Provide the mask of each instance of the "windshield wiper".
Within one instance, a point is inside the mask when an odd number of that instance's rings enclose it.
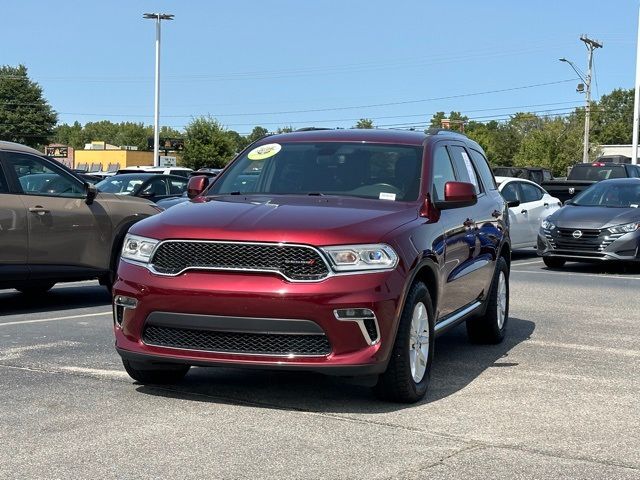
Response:
[[[310,192],[306,194],[309,196],[324,196],[324,194],[320,192]]]

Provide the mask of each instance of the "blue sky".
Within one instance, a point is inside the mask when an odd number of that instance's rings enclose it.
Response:
[[[362,117],[372,118],[380,126],[423,124],[437,111],[459,110],[477,120],[499,119],[517,111],[561,113],[585,101],[575,90],[576,81],[553,83],[576,78],[571,68],[557,59],[565,56],[586,69],[586,48],[577,38],[584,33],[603,42],[604,48],[596,52],[594,96],[602,95],[618,87],[633,87],[638,2],[633,0],[539,0],[532,2],[497,0],[473,1],[381,0],[242,0],[224,1],[112,0],[108,2],[57,0],[25,0],[3,3],[3,26],[0,30],[1,64],[24,63],[63,122],[103,120],[153,122],[154,23],[142,18],[142,13],[161,11],[175,14],[175,21],[162,23],[162,62],[161,124],[181,128],[194,116],[209,114],[230,128],[246,134],[257,124],[273,129],[283,125],[349,127]],[[474,94],[550,83],[554,84],[479,95]]]

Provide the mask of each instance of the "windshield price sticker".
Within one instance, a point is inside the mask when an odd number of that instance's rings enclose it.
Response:
[[[250,151],[247,157],[251,160],[264,160],[271,157],[275,155],[282,149],[281,144],[273,143],[259,146]]]
[[[379,199],[384,200],[390,200],[395,201],[396,197],[396,193],[380,192],[379,195]]]

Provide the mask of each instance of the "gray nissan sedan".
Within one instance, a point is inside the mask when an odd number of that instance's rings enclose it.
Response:
[[[567,261],[587,262],[592,261],[613,261],[640,262],[640,178],[606,180],[596,183],[570,201],[566,202],[564,207],[554,213],[542,222],[538,237],[537,246],[538,253],[549,268],[560,268]]]

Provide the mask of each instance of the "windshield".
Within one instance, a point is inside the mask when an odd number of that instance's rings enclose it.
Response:
[[[617,178],[626,178],[627,176],[624,166],[618,165],[596,166],[587,165],[589,166],[576,166],[572,169],[568,178],[570,180],[575,180],[598,181]]]
[[[254,148],[234,162],[209,191],[209,195],[224,194],[286,194],[309,195],[337,195],[403,201],[416,201],[419,193],[423,147],[353,143],[317,142],[307,143],[269,144]]]
[[[146,177],[116,175],[101,181],[96,184],[96,187],[99,191],[124,195],[131,195],[137,187],[143,183]]]
[[[640,182],[634,183],[623,183],[599,183],[595,184],[575,197],[570,204],[580,206],[598,206],[620,208],[637,208],[640,204]]]

